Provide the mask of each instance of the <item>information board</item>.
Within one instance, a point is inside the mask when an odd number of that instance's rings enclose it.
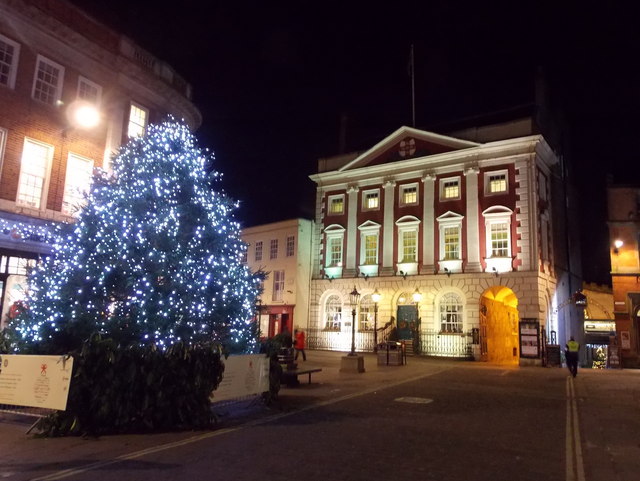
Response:
[[[251,355],[242,355],[230,356],[224,360],[225,367],[223,379],[218,387],[211,395],[211,401],[215,402],[232,399],[236,399],[248,396],[260,394],[269,391],[269,358],[262,354],[253,354]]]
[[[34,407],[62,410],[66,409],[68,395],[73,365],[73,358],[62,356],[12,355],[0,354],[0,404]]]
[[[539,321],[535,319],[522,319],[519,324],[520,356],[520,357],[531,358],[540,358],[540,335],[539,337],[540,328]]]

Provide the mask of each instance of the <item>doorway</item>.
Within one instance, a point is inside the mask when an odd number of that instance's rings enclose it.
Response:
[[[480,299],[480,348],[482,360],[498,364],[511,365],[519,364],[518,322],[519,324],[518,300],[514,292],[509,288],[502,286],[493,286],[485,291]]]

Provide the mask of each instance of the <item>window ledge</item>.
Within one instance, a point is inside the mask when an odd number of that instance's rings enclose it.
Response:
[[[439,271],[443,273],[445,268],[452,273],[458,272],[462,272],[462,259],[452,259],[448,260],[442,260],[438,261],[439,265]]]
[[[489,258],[485,258],[486,268],[485,272],[490,273],[495,273],[512,272],[512,257],[491,257]]]
[[[398,262],[397,265],[397,270],[398,272],[402,271],[404,274],[411,275],[417,275],[418,273],[418,263],[416,262]]]
[[[358,266],[361,275],[365,275],[369,277],[377,276],[379,267],[376,263],[375,265],[362,265]]]

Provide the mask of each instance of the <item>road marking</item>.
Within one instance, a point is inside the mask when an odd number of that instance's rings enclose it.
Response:
[[[155,446],[141,450],[118,456],[110,460],[95,462],[82,467],[66,469],[47,475],[31,479],[31,481],[48,481],[59,480],[121,462],[191,444],[226,434],[242,430],[246,428],[264,424],[287,417],[321,407],[341,402],[361,396],[425,378],[447,371],[453,368],[445,368],[431,373],[418,375],[410,378],[367,389],[333,399],[323,401],[289,412],[277,414],[248,422],[233,428],[226,428],[187,438],[183,440]]]
[[[414,404],[428,404],[434,401],[433,400],[433,399],[428,398],[414,397],[399,397],[401,398],[397,398],[393,401],[400,402]]]
[[[566,454],[566,481],[585,481],[585,477],[579,425],[574,383],[572,376],[568,376],[566,381],[567,399],[566,426],[565,446]]]

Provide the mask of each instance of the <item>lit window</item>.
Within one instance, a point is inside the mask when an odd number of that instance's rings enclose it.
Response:
[[[278,254],[278,240],[273,238],[270,242],[270,259],[272,260],[277,258]]]
[[[284,282],[285,270],[278,270],[273,272],[274,276],[273,281],[273,288],[272,301],[282,301],[283,297],[284,289]]]
[[[0,84],[10,88],[14,88],[20,47],[17,43],[1,35],[0,36]]]
[[[491,223],[490,226],[491,252],[491,257],[509,257],[509,224],[505,222],[500,223]]]
[[[457,226],[455,227],[446,227],[443,229],[444,237],[444,260],[455,260],[460,259],[460,230]]]
[[[78,82],[78,88],[77,95],[79,99],[89,102],[95,105],[95,106],[99,106],[101,101],[101,96],[102,90],[101,86],[81,76],[80,75]]]
[[[66,174],[66,178],[62,209],[62,213],[71,216],[77,216],[84,205],[86,201],[85,196],[89,190],[92,178],[93,168],[93,160],[84,158],[70,152],[68,159]]]
[[[295,252],[295,237],[293,236],[287,236],[286,243],[286,257],[290,257],[294,256]]]
[[[328,266],[338,266],[338,267],[342,265],[342,238],[335,237],[328,240],[329,246]]]
[[[8,257],[7,272],[8,274],[27,275],[29,270],[34,267],[35,267],[36,263],[35,259],[30,259],[18,257]]]
[[[25,139],[21,163],[21,167],[16,204],[20,206],[35,208],[40,209],[45,192],[46,182],[49,168],[53,153],[53,146],[42,143],[29,139]]]
[[[363,265],[376,265],[378,262],[378,233],[373,233],[371,234],[366,234],[363,236],[364,252]]]
[[[400,190],[401,194],[400,205],[414,205],[418,203],[418,188],[416,184],[401,186]]]
[[[336,295],[330,295],[325,304],[325,330],[335,330],[339,331],[341,329],[342,321],[342,303],[340,297]]]
[[[240,262],[244,264],[247,264],[248,260],[248,251],[246,250],[242,252],[240,256]]]
[[[444,333],[459,333],[463,332],[463,307],[458,296],[453,293],[446,293],[440,300],[439,306],[440,326],[440,331]]]
[[[337,196],[330,196],[328,200],[329,204],[329,214],[335,215],[344,214],[344,195],[339,195]]]
[[[331,268],[329,275],[336,276],[340,275],[343,262],[343,245],[345,229],[342,226],[335,224],[325,227],[326,242],[325,261],[325,268]]]
[[[401,238],[402,254],[402,263],[417,262],[417,230],[407,230],[402,232]]]
[[[453,178],[441,179],[440,184],[440,198],[443,200],[455,200],[460,198],[460,178],[458,177]]]
[[[131,103],[130,113],[128,127],[128,137],[140,137],[144,135],[148,120],[148,111],[142,107],[138,105]]]
[[[363,191],[363,210],[375,210],[379,208],[379,190],[372,190],[368,191]]]
[[[488,193],[502,193],[507,192],[507,177],[505,173],[499,174],[490,174],[488,177]]]
[[[64,73],[64,68],[60,65],[38,54],[32,94],[33,98],[47,104],[54,105],[60,100],[61,96],[62,84]]]
[[[263,256],[263,242],[261,241],[257,241],[255,245],[255,252],[254,250],[255,261],[261,261]]]
[[[358,320],[359,321],[358,328],[361,331],[373,330],[374,326],[374,312],[372,299],[370,295],[366,295],[361,298],[359,309]]]
[[[413,275],[418,273],[418,244],[420,220],[416,217],[407,215],[402,217],[396,221],[398,244],[397,260],[398,264],[397,269],[405,274]]]

